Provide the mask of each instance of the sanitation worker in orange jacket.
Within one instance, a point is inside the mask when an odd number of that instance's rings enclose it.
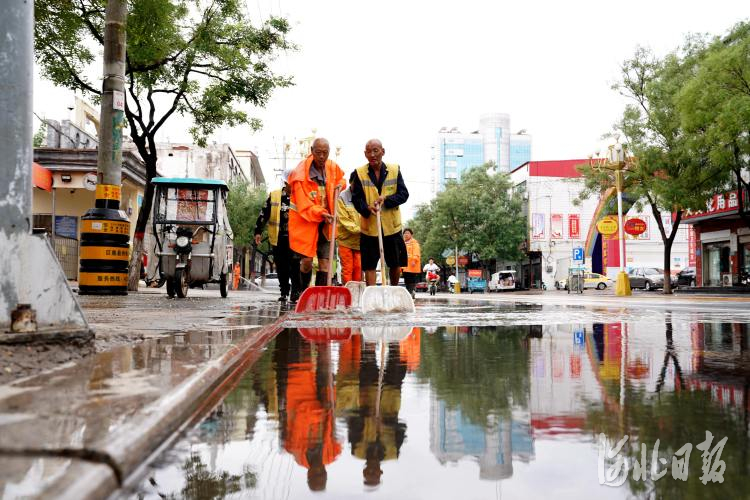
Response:
[[[328,255],[331,242],[332,214],[339,192],[346,188],[343,170],[333,161],[328,159],[330,148],[329,142],[323,138],[316,138],[312,143],[311,154],[296,167],[290,176],[288,181],[291,188],[291,208],[289,220],[289,233],[290,247],[300,258],[301,292],[310,284],[313,257],[318,256],[318,271],[316,275],[316,285],[325,285],[329,268]]]
[[[413,236],[413,230],[406,227],[403,231],[403,238],[406,246],[408,259],[408,265],[402,268],[402,274],[404,278],[406,287],[414,299],[415,297],[416,284],[420,281],[421,275],[421,251],[419,243]]]

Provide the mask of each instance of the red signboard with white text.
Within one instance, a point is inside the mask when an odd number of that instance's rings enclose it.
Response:
[[[729,192],[715,195],[706,202],[706,209],[699,211],[689,211],[683,216],[682,220],[688,220],[706,216],[709,215],[721,214],[738,210],[739,206],[738,192],[736,191]]]

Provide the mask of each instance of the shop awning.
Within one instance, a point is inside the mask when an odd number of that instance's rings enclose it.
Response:
[[[33,185],[49,192],[52,192],[53,179],[52,172],[41,165],[35,162],[33,164],[32,178],[33,176]]]

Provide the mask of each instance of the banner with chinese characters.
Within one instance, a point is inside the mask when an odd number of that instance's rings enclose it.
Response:
[[[563,214],[551,214],[550,229],[550,235],[551,239],[563,239]]]
[[[532,213],[532,239],[539,240],[544,239],[545,235],[545,214],[541,213]]]
[[[568,238],[573,240],[580,239],[580,215],[576,214],[570,214],[568,218]]]
[[[696,267],[696,236],[694,227],[691,224],[688,229],[688,266],[692,267]]]

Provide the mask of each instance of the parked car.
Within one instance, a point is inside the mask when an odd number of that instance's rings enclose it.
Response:
[[[628,276],[630,281],[631,288],[639,288],[647,290],[659,289],[664,287],[664,273],[663,269],[651,267],[639,267],[631,270]],[[671,283],[674,287],[677,281],[673,276]]]
[[[515,290],[517,284],[514,270],[504,270],[492,274],[491,278],[488,284],[488,292],[507,290]]]
[[[696,267],[686,267],[677,274],[677,287],[692,287],[696,286]]]
[[[614,286],[614,282],[606,276],[596,273],[584,273],[584,289],[589,288],[594,288],[599,290],[603,290],[609,287]]]

